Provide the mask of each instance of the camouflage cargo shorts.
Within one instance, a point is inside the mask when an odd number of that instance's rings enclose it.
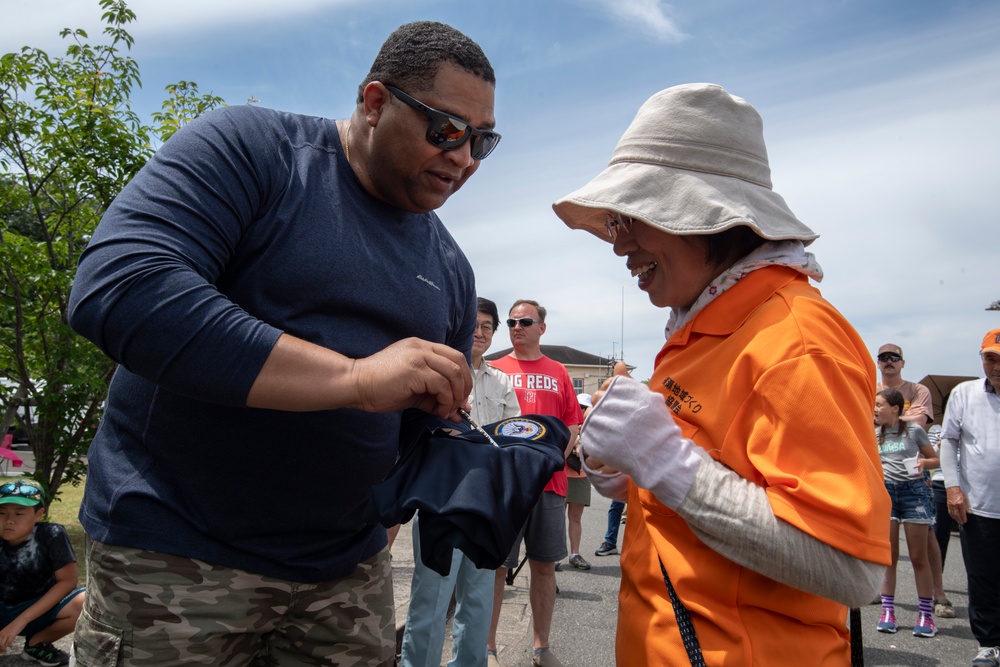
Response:
[[[294,667],[320,665],[379,667],[392,664],[395,652],[395,629],[390,560],[387,550],[361,563],[350,577],[321,584],[296,583],[163,553],[108,545],[87,540],[88,591],[74,637],[75,657],[77,667],[160,667],[182,664],[270,666]]]

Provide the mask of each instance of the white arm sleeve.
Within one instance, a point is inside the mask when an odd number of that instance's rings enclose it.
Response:
[[[940,446],[940,466],[944,475],[944,482],[946,487],[960,486],[958,468],[958,443],[957,439],[941,437]]]

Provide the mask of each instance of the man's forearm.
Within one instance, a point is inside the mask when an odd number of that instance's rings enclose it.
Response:
[[[350,383],[350,374],[354,361],[336,352],[285,334],[279,337],[252,386],[247,397],[247,407],[264,408],[291,411],[310,411],[335,409],[352,405],[357,399],[357,393]]]
[[[351,359],[333,351],[283,333],[279,338],[258,374],[247,396],[247,406],[292,411],[314,411],[347,407],[380,414],[413,407],[452,421],[460,421],[457,409],[468,405],[467,399],[472,390],[472,376],[463,353],[446,345],[413,338],[403,339],[364,359]]]

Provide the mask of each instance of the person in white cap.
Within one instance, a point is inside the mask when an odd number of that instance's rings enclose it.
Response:
[[[628,501],[616,650],[619,665],[727,665],[772,664],[847,665],[851,654],[846,609],[867,604],[877,591],[890,558],[887,530],[890,508],[872,427],[875,369],[862,338],[809,281],[823,276],[814,258],[803,249],[818,235],[798,220],[772,188],[761,118],[752,105],[713,84],[689,84],[663,90],[646,101],[615,148],[609,166],[590,183],[553,204],[556,213],[570,228],[586,230],[611,244],[655,306],[672,309],[665,328],[666,340],[647,385],[623,376],[612,378],[597,391],[580,434],[584,466],[599,493]]]
[[[1000,328],[989,331],[983,338],[980,355],[986,379],[962,382],[953,389],[946,408],[941,439],[941,466],[944,473],[949,515],[961,525],[960,535],[968,582],[970,627],[981,648],[971,664],[976,667],[1000,667],[1000,570],[995,562],[1000,548]]]

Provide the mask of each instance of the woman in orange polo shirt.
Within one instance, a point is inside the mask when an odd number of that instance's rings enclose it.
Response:
[[[808,281],[823,277],[814,257],[803,249],[818,236],[796,218],[772,188],[760,116],[747,102],[707,83],[662,90],[645,103],[615,149],[609,167],[581,189],[554,203],[554,209],[569,227],[586,230],[611,243],[654,306],[670,308],[664,344],[647,385],[616,376],[599,391],[580,435],[585,467],[597,490],[605,495],[628,500],[629,510],[621,559],[617,662],[625,666],[849,665],[850,655],[847,608],[871,602],[891,558],[887,536],[889,505],[871,423],[876,373],[863,341],[846,320]]]

